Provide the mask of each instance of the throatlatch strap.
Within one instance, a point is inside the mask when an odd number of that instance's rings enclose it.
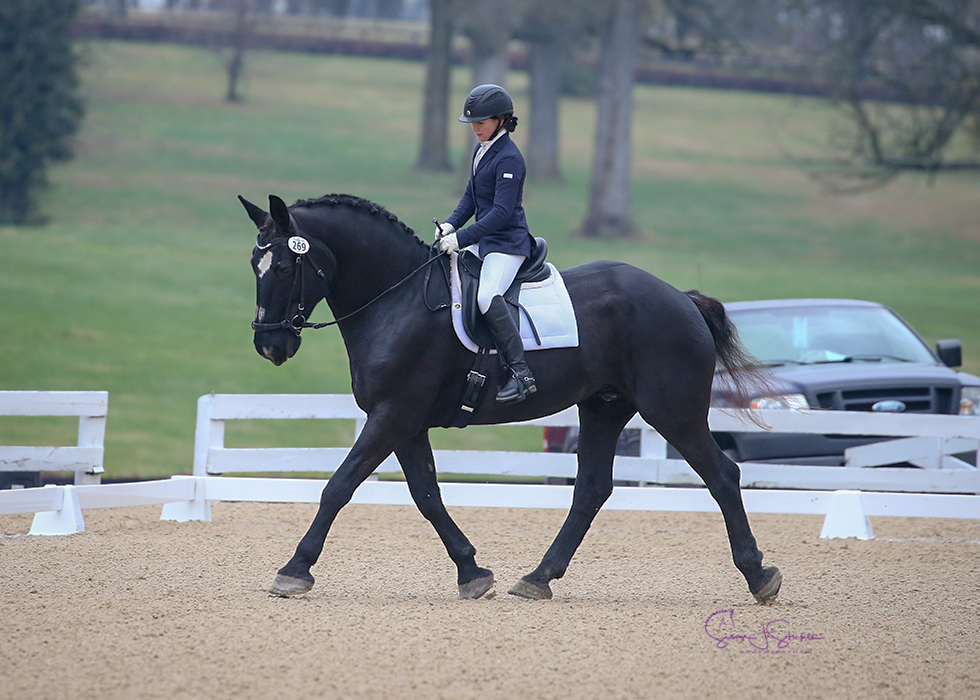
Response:
[[[459,405],[449,426],[462,428],[468,426],[486,383],[490,354],[489,349],[481,348],[477,354],[473,367],[468,374]]]

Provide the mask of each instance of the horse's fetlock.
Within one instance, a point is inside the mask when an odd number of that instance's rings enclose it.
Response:
[[[762,569],[763,553],[756,548],[751,549],[753,550],[739,552],[733,554],[733,561],[737,569],[747,576],[757,575]]]
[[[296,565],[291,562],[278,570],[277,574],[307,581],[312,585],[315,581],[314,576],[310,573],[309,568],[301,565]]]

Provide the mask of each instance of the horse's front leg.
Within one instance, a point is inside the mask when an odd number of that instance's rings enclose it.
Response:
[[[443,503],[436,475],[434,460],[427,429],[394,450],[405,475],[411,494],[421,513],[433,526],[446,548],[447,552],[457,567],[457,580],[460,599],[475,599],[481,597],[492,587],[494,580],[492,571],[477,566],[475,559],[476,550],[449,515]]]
[[[315,580],[310,570],[320,556],[328,532],[337,514],[351,499],[355,490],[391,453],[398,440],[397,429],[389,422],[369,416],[361,432],[350,451],[322,491],[318,511],[310,527],[299,543],[293,557],[278,572],[269,592],[283,597],[287,597],[307,592],[313,587]]]

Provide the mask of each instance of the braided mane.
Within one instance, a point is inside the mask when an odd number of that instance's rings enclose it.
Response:
[[[301,200],[297,200],[292,206],[299,206],[312,209],[322,207],[345,206],[350,208],[367,212],[393,222],[409,235],[415,236],[415,231],[383,207],[366,199],[347,194],[328,194],[317,198]]]

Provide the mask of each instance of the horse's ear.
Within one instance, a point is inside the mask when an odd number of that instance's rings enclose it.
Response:
[[[278,230],[281,235],[288,235],[294,233],[288,208],[282,199],[274,195],[269,195],[270,207],[270,212],[273,219],[277,226]]]
[[[238,198],[243,205],[249,217],[258,228],[262,228],[265,224],[268,217],[268,213],[264,211],[257,206],[245,199],[240,194]]]

